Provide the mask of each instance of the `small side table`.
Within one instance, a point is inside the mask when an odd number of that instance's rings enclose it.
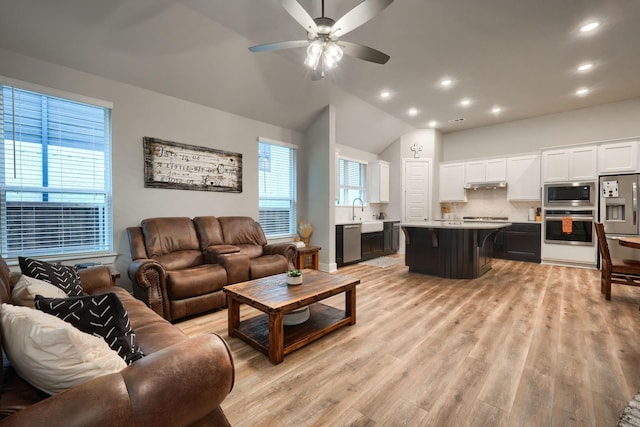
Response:
[[[312,246],[310,245],[297,249],[297,256],[295,262],[295,268],[300,269],[307,268],[305,265],[307,257],[311,258],[311,262],[308,268],[312,268],[313,269],[318,270],[319,262],[319,252],[322,248],[319,246]]]

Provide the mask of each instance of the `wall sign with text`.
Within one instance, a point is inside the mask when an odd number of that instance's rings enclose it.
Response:
[[[190,145],[147,137],[143,137],[145,187],[152,188],[180,189],[189,190],[227,192],[242,192],[242,154],[230,152],[204,147]]]

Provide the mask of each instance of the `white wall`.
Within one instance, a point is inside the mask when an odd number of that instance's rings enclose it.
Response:
[[[390,195],[390,200],[385,213],[387,218],[392,219],[402,219],[403,190],[402,175],[401,137],[390,145],[380,154],[380,158],[390,163],[389,180]]]
[[[126,227],[138,225],[142,219],[155,216],[242,215],[258,218],[257,136],[300,145],[303,137],[297,132],[256,121],[153,92],[38,60],[0,49],[0,75],[52,88],[113,102],[112,123],[114,241],[114,251],[118,253],[115,266],[121,273],[120,286],[131,288],[126,272],[130,259],[128,241],[125,231]],[[143,150],[142,139],[144,135],[189,144],[209,147],[243,154],[243,192],[238,194],[143,188]]]
[[[572,111],[463,131],[444,134],[444,161],[463,160],[478,157],[509,155],[534,151],[547,147],[584,143],[639,136],[640,132],[640,98],[592,107]]]
[[[302,175],[301,186],[306,194],[301,212],[305,220],[313,226],[313,233],[309,243],[322,247],[319,256],[319,269],[325,271],[334,271],[338,268],[335,259],[335,215],[333,207],[335,198],[335,134],[336,115],[334,106],[328,105],[304,134],[303,150],[305,154],[302,156],[304,160],[303,166],[300,170]]]

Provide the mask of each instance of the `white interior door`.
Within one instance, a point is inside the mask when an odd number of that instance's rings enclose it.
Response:
[[[404,190],[404,198],[403,221],[407,222],[426,221],[430,219],[431,180],[430,167],[430,159],[404,159],[404,180],[403,184]]]

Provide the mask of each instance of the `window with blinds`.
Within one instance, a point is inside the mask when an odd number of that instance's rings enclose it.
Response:
[[[338,158],[338,192],[337,205],[351,206],[355,198],[359,198],[366,203],[366,177],[365,173],[366,169],[366,164],[343,158]]]
[[[296,234],[297,226],[297,149],[292,146],[259,140],[259,221],[267,237],[290,236]]]
[[[2,257],[33,256],[110,252],[112,248],[110,109],[69,100],[0,84],[0,242]]]

